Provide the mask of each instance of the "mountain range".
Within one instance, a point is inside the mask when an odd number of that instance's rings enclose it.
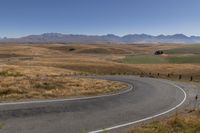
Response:
[[[17,38],[0,38],[0,42],[7,43],[125,43],[129,44],[134,43],[185,43],[183,44],[192,43],[200,43],[200,36],[187,36],[183,34],[166,35],[162,35],[154,36],[146,34],[131,34],[123,36],[118,36],[113,34],[101,35],[102,36],[96,35],[74,35],[70,34],[52,33],[43,33],[45,34],[37,35],[31,35],[23,37]]]

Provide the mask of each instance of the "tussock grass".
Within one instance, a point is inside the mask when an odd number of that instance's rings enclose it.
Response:
[[[125,60],[124,58],[123,61],[124,63],[131,64],[156,64],[165,63],[168,61],[163,58],[159,56],[147,55],[132,55],[130,56],[126,56]]]
[[[38,76],[36,75],[41,76],[50,76],[67,75],[73,75],[75,73],[79,73],[78,71],[74,72],[76,71],[65,69],[59,68],[48,66],[34,65],[36,66],[30,64],[28,65],[1,65],[0,68],[0,77],[3,76],[15,76],[13,77],[22,76]]]
[[[0,81],[1,82],[0,87],[0,100],[3,101],[12,100],[31,99],[35,99],[56,98],[60,98],[70,96],[83,96],[96,95],[113,92],[116,91],[127,88],[127,85],[122,83],[114,82],[105,80],[87,79],[78,78],[70,77],[64,77],[60,76],[56,77],[55,76],[51,77],[50,76],[44,77],[30,77],[25,76],[21,77],[9,77],[1,78]]]
[[[73,53],[82,54],[110,54],[108,55],[115,54],[127,54],[138,53],[136,54],[143,53],[152,53],[156,50],[163,49],[161,50],[165,50],[177,48],[184,47],[184,45],[164,45],[151,45],[141,44],[137,45],[137,44],[132,45],[128,45],[124,44],[123,45],[119,44],[69,44],[67,45],[56,44],[52,45],[38,45],[38,47],[47,48],[51,50],[60,51],[63,53],[72,53],[69,49],[73,48],[74,49]]]
[[[185,114],[185,113],[173,116],[165,120],[159,121],[155,121],[149,124],[144,125],[140,127],[137,127],[133,129],[127,130],[129,131],[125,131],[122,133],[199,133],[200,131],[200,118],[199,111],[196,111],[196,112]]]
[[[1,71],[0,74],[0,76],[4,77],[11,76],[18,77],[19,76],[23,76],[20,72],[16,72],[6,71]]]
[[[33,86],[33,88],[42,89],[48,90],[52,90],[57,88],[61,89],[65,87],[61,84],[48,82],[43,82],[41,83],[35,83]]]
[[[82,95],[96,95],[100,93],[108,93],[114,91],[118,91],[119,89],[124,87],[124,85],[112,82],[95,80],[70,78],[69,75],[92,74],[103,75],[107,74],[112,75],[139,75],[143,73],[149,74],[150,73],[167,75],[168,73],[176,75],[182,74],[184,78],[192,75],[197,76],[200,72],[200,64],[161,64],[153,62],[150,64],[126,64],[118,61],[130,55],[152,55],[157,50],[168,50],[178,48],[184,48],[187,46],[181,45],[147,45],[143,44],[137,45],[100,44],[96,45],[82,44],[69,44],[65,45],[59,44],[55,44],[41,45],[37,44],[31,45],[21,44],[15,45],[10,44],[8,45],[0,45],[0,100],[13,100],[35,98],[51,98],[71,96]],[[143,57],[143,61],[150,61],[155,59],[146,59]],[[158,57],[160,62],[160,58],[166,58],[164,57]],[[137,62],[141,61],[140,57]],[[196,80],[195,76],[193,80]]]
[[[200,65],[196,64],[134,64],[133,67],[140,70],[142,75],[143,72],[144,76],[149,76],[150,72],[152,74],[150,75],[156,78],[165,78],[174,80],[178,80],[180,74],[181,76],[182,74],[182,79],[180,80],[186,81],[190,81],[190,77],[193,76],[193,81],[199,82],[200,80]],[[170,74],[170,77],[168,77],[168,74]],[[159,72],[159,77],[158,75]]]

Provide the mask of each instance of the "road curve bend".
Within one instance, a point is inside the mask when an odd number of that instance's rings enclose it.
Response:
[[[118,131],[138,123],[147,121],[170,113],[183,106],[187,99],[187,95],[183,88],[169,81],[161,80],[159,79],[143,78],[132,76],[106,76],[102,77],[89,77],[92,78],[98,78],[111,80],[123,82],[129,84],[129,89],[125,91],[114,94],[107,95],[94,97],[82,98],[65,99],[42,101],[34,101],[15,103],[0,103],[0,123],[3,123],[3,127],[0,132],[5,133],[57,133],[83,133],[87,132],[92,133],[97,133],[102,132],[106,130],[110,130],[112,132]]]

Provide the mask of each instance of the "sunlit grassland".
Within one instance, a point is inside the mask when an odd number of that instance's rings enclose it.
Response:
[[[77,44],[69,44],[65,45],[61,44],[55,44],[41,45],[37,44],[33,45],[28,44],[26,45],[0,45],[0,65],[1,99],[3,100],[7,99],[46,98],[52,98],[79,95],[96,95],[100,93],[107,93],[125,88],[122,84],[107,82],[109,81],[100,81],[101,84],[96,80],[82,79],[75,79],[70,76],[77,75],[86,75],[90,74],[103,75],[141,75],[141,73],[155,75],[160,74],[160,78],[168,78],[167,74],[173,74],[174,77],[170,76],[169,79],[173,78],[177,79],[178,75],[182,74],[188,82],[190,77],[194,75],[194,81],[200,81],[196,78],[200,74],[199,55],[195,54],[189,55],[173,54],[162,56],[154,56],[153,53],[157,50],[170,50],[180,48],[184,48],[187,46],[177,45],[149,45],[140,44],[142,45],[108,44],[97,45]],[[73,85],[69,83],[73,81]],[[94,88],[92,89],[86,89],[88,88]]]
[[[190,113],[184,113],[172,116],[171,117],[161,121],[155,121],[149,124],[144,125],[136,128],[127,130],[128,131],[120,132],[121,133],[199,133],[200,131],[200,113],[198,109],[197,111]]]

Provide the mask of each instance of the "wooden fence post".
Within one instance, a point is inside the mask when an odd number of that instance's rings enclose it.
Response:
[[[182,75],[179,75],[179,80],[182,79]]]
[[[193,81],[193,77],[191,75],[190,80],[191,81]]]
[[[151,76],[151,73],[149,73],[149,76]]]

